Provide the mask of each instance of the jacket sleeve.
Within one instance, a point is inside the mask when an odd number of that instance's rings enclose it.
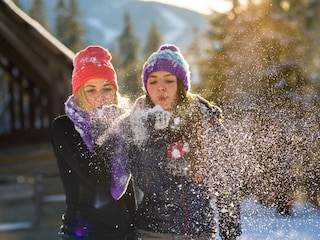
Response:
[[[53,151],[57,160],[57,163],[61,174],[67,173],[68,171],[72,171],[76,173],[80,178],[92,185],[98,185],[96,184],[110,181],[110,172],[111,174],[110,164],[108,160],[108,156],[101,152],[99,154],[91,152],[87,147],[81,138],[79,134],[75,129],[73,124],[67,116],[63,116],[54,120],[52,124],[51,131],[51,142],[53,147]]]

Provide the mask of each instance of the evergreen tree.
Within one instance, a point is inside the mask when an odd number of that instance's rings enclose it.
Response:
[[[68,42],[67,41],[64,36],[65,29],[65,25],[64,24],[68,15],[68,9],[64,0],[58,0],[55,7],[56,15],[56,35],[58,39],[64,43]]]
[[[200,72],[202,80],[198,86],[195,86],[196,90],[201,90],[202,95],[208,99],[213,101],[219,104],[226,100],[226,95],[224,91],[227,78],[226,71],[227,73],[227,69],[231,68],[231,64],[227,56],[227,49],[225,45],[224,38],[227,32],[226,26],[230,23],[227,14],[216,13],[211,15],[208,19],[210,26],[207,32],[208,46],[205,52],[204,57],[201,58],[200,63]]]
[[[46,12],[46,8],[44,0],[33,0],[31,7],[29,10],[29,16],[31,17],[40,23],[45,29],[49,30],[49,25]]]
[[[198,27],[194,27],[192,31],[193,33],[193,38],[191,43],[189,47],[189,53],[193,56],[197,56],[199,59],[199,55],[201,55],[202,51],[202,47],[201,47],[203,40],[201,36],[201,34]]]
[[[217,100],[219,102],[246,99],[248,95],[265,94],[265,89],[269,89],[276,84],[265,77],[274,70],[280,71],[290,65],[295,64],[292,69],[297,69],[298,73],[301,69],[302,54],[306,49],[306,39],[302,36],[303,28],[299,25],[295,24],[287,20],[285,16],[277,11],[276,7],[270,4],[266,1],[259,4],[249,4],[247,9],[240,11],[235,9],[228,14],[215,15],[210,19],[212,27],[208,34],[211,43],[207,53],[207,57],[202,64],[202,68],[203,79],[209,78],[210,81],[204,83],[205,87],[211,90],[207,92],[209,98]],[[281,80],[279,77],[277,81]]]
[[[67,6],[65,0],[58,0],[55,7],[56,13],[56,35],[59,40],[72,50],[76,52],[84,48],[84,42],[83,38],[86,31],[84,27],[78,19],[82,16],[79,10],[78,4],[76,0],[69,0]]]
[[[130,16],[127,12],[124,15],[124,29],[122,33],[118,38],[119,46],[122,59],[121,62],[121,67],[124,68],[131,64],[136,62],[138,58],[138,41],[136,36],[134,35],[133,30],[132,21]]]
[[[144,59],[148,58],[153,52],[157,51],[162,42],[162,36],[156,24],[152,23],[148,32],[146,45],[145,46],[143,50],[142,49],[143,53]]]
[[[201,73],[204,80],[200,85],[208,90],[205,96],[223,106],[226,113],[225,123],[230,129],[234,128],[233,137],[237,147],[248,160],[241,162],[243,189],[244,194],[255,195],[265,203],[273,203],[279,194],[288,193],[292,194],[303,189],[308,194],[316,192],[320,193],[320,181],[309,182],[313,179],[319,179],[319,168],[315,167],[319,161],[319,142],[316,137],[319,132],[319,124],[314,120],[319,118],[319,100],[314,96],[318,85],[311,83],[309,75],[314,71],[309,64],[317,58],[313,52],[319,51],[318,47],[310,48],[318,41],[319,31],[315,29],[315,23],[318,19],[319,1],[278,1],[274,0],[262,1],[258,4],[248,0],[249,5],[245,9],[234,0],[235,6],[228,14],[215,14],[210,17],[210,29],[208,33],[209,47],[206,53],[206,57],[201,64],[202,69]],[[308,17],[311,12],[315,14],[313,18]],[[241,134],[245,134],[245,139],[241,138]],[[311,2],[314,9],[310,11]]]
[[[193,90],[194,92],[198,92],[202,95],[203,88],[197,88],[197,85],[201,82],[200,69],[201,59],[204,53],[203,54],[204,48],[204,42],[198,27],[195,27],[192,29],[193,33],[193,37],[191,43],[188,47],[188,51],[186,51],[186,57],[189,63],[191,72],[191,79],[193,86]]]
[[[133,30],[132,22],[129,14],[125,12],[124,17],[124,29],[122,33],[118,38],[119,48],[120,64],[120,68],[119,75],[122,76],[122,80],[120,83],[122,91],[129,97],[133,99],[141,94],[141,80],[140,76],[141,70],[141,64],[138,63],[138,38],[134,35]]]

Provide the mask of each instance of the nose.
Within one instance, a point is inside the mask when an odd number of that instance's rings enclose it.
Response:
[[[98,98],[104,98],[105,96],[105,94],[103,90],[99,90],[98,94]]]
[[[105,100],[106,97],[105,96],[103,92],[103,91],[100,90],[97,95],[95,99],[95,102],[96,106],[99,106],[103,104]]]
[[[164,84],[161,84],[160,82],[159,87],[159,91],[164,91],[165,89],[165,88]]]

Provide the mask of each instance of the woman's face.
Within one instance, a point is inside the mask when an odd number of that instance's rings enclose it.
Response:
[[[178,88],[177,83],[177,77],[169,72],[165,71],[157,71],[150,74],[147,80],[147,83],[146,88],[149,95],[152,101],[155,105],[160,105],[164,110],[171,111],[175,107],[177,98],[177,92]]]
[[[116,104],[116,91],[114,87],[111,83],[110,81],[103,79],[98,78],[96,79],[92,79],[84,83],[84,91],[86,99],[90,105],[94,108],[99,108],[103,106],[103,105],[107,105]]]

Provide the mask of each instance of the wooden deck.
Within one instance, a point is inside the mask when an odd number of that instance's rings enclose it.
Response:
[[[57,233],[59,229],[61,216],[65,206],[64,202],[65,198],[61,182],[59,177],[55,159],[52,152],[51,145],[49,144],[42,144],[19,147],[0,149],[0,235],[0,239],[20,240],[22,239],[27,240],[44,239],[48,240],[53,239],[57,240]]]

